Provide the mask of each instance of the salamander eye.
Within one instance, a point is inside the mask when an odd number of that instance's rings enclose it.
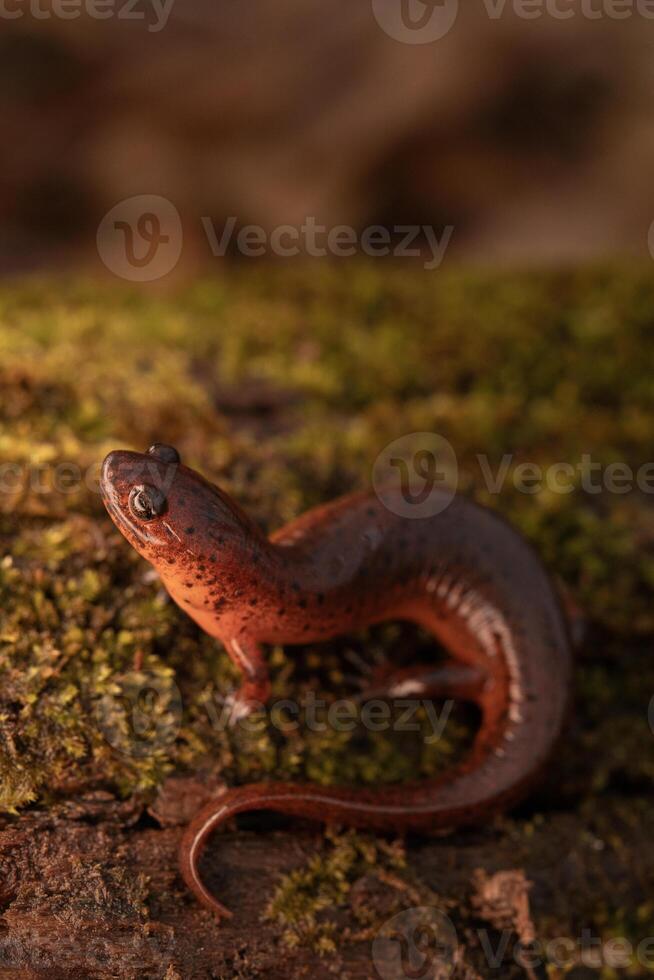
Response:
[[[168,464],[180,464],[181,460],[178,451],[173,447],[165,444],[155,443],[148,450],[148,454],[154,456],[162,462]]]
[[[132,488],[129,497],[129,507],[134,517],[142,521],[150,521],[166,512],[167,506],[166,498],[160,490],[155,487],[140,485]]]

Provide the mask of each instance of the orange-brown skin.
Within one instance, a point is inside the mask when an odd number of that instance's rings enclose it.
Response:
[[[227,819],[245,810],[264,809],[379,830],[427,830],[480,822],[517,801],[538,776],[561,730],[569,694],[571,662],[568,632],[557,595],[536,554],[517,532],[494,514],[458,495],[434,517],[413,520],[396,516],[376,497],[362,492],[314,509],[267,538],[228,496],[181,463],[174,449],[156,444],[147,454],[112,452],[104,462],[100,489],[110,515],[130,543],[156,568],[171,596],[204,630],[221,641],[243,674],[243,684],[234,699],[235,716],[247,713],[249,701],[266,702],[270,690],[262,646],[319,641],[385,620],[410,620],[426,628],[450,650],[456,661],[417,675],[412,683],[399,673],[388,682],[387,693],[460,697],[478,702],[483,720],[471,752],[461,766],[437,779],[407,785],[357,790],[294,784],[262,783],[230,789],[206,806],[187,827],[180,850],[181,872],[202,904],[223,916],[230,914],[202,884],[197,864],[210,833]]]

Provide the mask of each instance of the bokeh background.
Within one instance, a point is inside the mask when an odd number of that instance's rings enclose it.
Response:
[[[654,130],[651,113],[654,24],[635,9],[622,18],[583,16],[581,4],[565,1],[556,8],[575,12],[568,20],[545,12],[538,19],[522,19],[508,3],[499,18],[490,17],[482,1],[462,5],[451,31],[432,44],[401,43],[384,32],[369,2],[305,0],[176,0],[163,22],[145,0],[132,13],[144,20],[31,17],[26,0],[7,0],[6,7],[24,15],[3,21],[0,36],[0,111],[4,134],[0,156],[0,269],[4,272],[76,262],[99,266],[94,240],[100,219],[116,202],[135,194],[161,194],[177,206],[184,224],[184,250],[179,272],[212,262],[199,220],[204,214],[219,222],[231,215],[270,229],[285,222],[298,226],[308,214],[329,225],[413,222],[455,226],[448,257],[486,262],[549,261],[626,252],[647,255],[648,228],[654,216],[651,176],[654,163]],[[587,0],[587,9],[602,10],[602,0]],[[40,0],[38,10],[48,12],[50,0]]]

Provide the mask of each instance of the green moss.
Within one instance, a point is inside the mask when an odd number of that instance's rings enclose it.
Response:
[[[310,945],[319,953],[332,953],[337,949],[339,940],[338,924],[334,914],[339,906],[343,906],[349,899],[353,884],[369,874],[382,875],[387,872],[394,872],[405,867],[404,851],[399,843],[389,844],[382,839],[356,834],[352,831],[336,833],[328,829],[320,853],[311,858],[305,867],[286,876],[275,891],[266,911],[266,917],[276,922],[282,930],[281,937],[286,946]]]
[[[7,811],[97,786],[149,794],[171,769],[215,769],[231,784],[266,777],[363,784],[409,779],[439,771],[461,753],[471,737],[471,716],[456,713],[441,740],[425,743],[428,718],[414,734],[321,731],[261,719],[244,730],[225,730],[219,701],[236,680],[229,659],[167,600],[150,571],[112,527],[97,494],[97,473],[104,453],[120,445],[142,449],[157,439],[176,444],[186,460],[219,483],[270,528],[339,492],[370,485],[371,464],[385,444],[407,432],[437,431],[456,447],[460,488],[499,509],[523,530],[595,625],[579,660],[577,715],[559,769],[563,798],[595,801],[627,791],[635,798],[648,792],[654,771],[647,707],[654,685],[652,662],[654,551],[649,493],[588,493],[577,469],[575,493],[520,493],[513,484],[517,466],[528,460],[545,468],[556,462],[628,463],[634,471],[650,460],[654,438],[654,283],[649,265],[540,273],[439,272],[435,277],[410,266],[308,264],[248,267],[162,296],[82,282],[29,281],[0,287],[0,808]],[[390,627],[314,649],[272,652],[275,693],[300,700],[318,695],[328,706],[356,689],[343,653],[392,655],[406,635]],[[486,454],[493,473],[509,453],[502,493],[489,493],[478,454]],[[322,872],[315,868],[286,890],[280,917],[298,889],[308,899]]]

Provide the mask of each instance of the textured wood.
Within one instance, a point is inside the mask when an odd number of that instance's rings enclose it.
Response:
[[[203,872],[207,882],[235,913],[233,919],[218,925],[188,892],[177,871],[177,850],[183,826],[160,826],[142,807],[114,801],[107,793],[46,812],[34,812],[0,823],[0,978],[148,978],[191,980],[195,978],[329,978],[360,980],[377,977],[371,955],[372,932],[367,935],[353,911],[362,905],[382,919],[400,894],[403,907],[422,903],[404,877],[367,875],[354,883],[346,905],[328,912],[336,921],[339,947],[335,955],[320,957],[308,949],[290,950],[281,943],[277,926],[261,917],[279,875],[303,864],[323,846],[321,829],[295,823],[280,831],[268,827],[266,816],[255,830],[234,829],[216,836],[207,851]],[[603,896],[619,894],[626,908],[645,902],[654,878],[654,856],[649,845],[654,826],[647,813],[629,825],[629,850],[620,857],[588,835],[579,816],[561,811],[524,837],[517,821],[477,831],[408,843],[408,876],[442,898],[456,926],[460,949],[452,978],[468,980],[489,974],[481,952],[480,933],[484,932],[492,949],[498,948],[501,929],[511,936],[501,967],[503,978],[526,976],[512,956],[516,939],[530,940],[534,923],[554,922],[555,934],[573,936],[571,920],[588,921],[588,909]],[[606,800],[605,817],[610,824],[619,825],[613,802]],[[175,818],[172,803],[164,808],[169,822]]]

